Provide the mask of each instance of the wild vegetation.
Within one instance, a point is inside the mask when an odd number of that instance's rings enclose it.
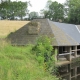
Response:
[[[49,41],[49,39],[47,37],[44,44],[43,44],[44,41],[41,43],[41,40],[39,39],[40,41],[39,40],[37,45],[32,45],[32,44],[30,44],[26,46],[12,46],[8,43],[6,41],[0,41],[0,44],[1,46],[0,46],[0,80],[58,80],[58,78],[56,78],[57,77],[52,75],[49,73],[50,72],[45,70],[45,68],[47,69],[44,65],[44,60],[45,60],[45,58],[47,58],[48,55],[49,59],[46,59],[46,60],[48,60],[48,61],[45,61],[45,62],[49,63],[49,64],[47,64],[49,66],[50,62],[49,60],[50,60],[51,57],[50,54],[49,55],[50,51],[52,51],[52,48],[50,46],[48,46],[51,43],[49,42],[46,44],[47,41]],[[48,47],[49,48],[49,51],[48,52],[46,52]],[[46,56],[44,56],[44,53],[46,52]],[[50,69],[50,67],[47,68]],[[36,49],[35,47],[37,47]],[[40,50],[38,51],[38,50]],[[39,52],[37,53],[37,52]],[[37,56],[37,55],[39,55]],[[39,56],[41,56],[39,57]],[[41,62],[39,63],[39,62]],[[39,45],[38,45],[39,44]],[[49,48],[50,47],[50,48]],[[41,54],[41,55],[40,54]]]
[[[32,50],[34,53],[35,55],[36,53],[36,58],[39,63],[40,64],[44,66],[46,72],[47,71],[51,73],[54,73],[55,75],[56,67],[55,62],[55,58],[54,57],[56,53],[55,54],[52,46],[51,45],[51,40],[53,39],[46,36],[42,36],[40,37],[39,37],[36,44],[32,49]]]

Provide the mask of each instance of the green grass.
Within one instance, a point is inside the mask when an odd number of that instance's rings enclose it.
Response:
[[[43,67],[39,65],[35,58],[35,55],[33,54],[31,54],[31,46],[20,47],[16,46],[12,46],[8,44],[4,41],[1,42],[0,40],[0,46],[1,44],[0,49],[0,80],[59,80],[54,76],[50,75],[49,73],[45,72]]]

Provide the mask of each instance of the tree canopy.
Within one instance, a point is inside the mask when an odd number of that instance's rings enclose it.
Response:
[[[64,17],[64,9],[63,5],[55,1],[56,2],[48,1],[47,4],[47,8],[43,10],[44,16],[45,18],[49,18],[50,20],[57,21],[61,19],[62,21]]]
[[[18,1],[19,2],[14,1],[12,2],[9,0],[10,1],[5,1],[0,4],[0,16],[4,19],[14,19],[16,16],[21,18],[22,20],[22,17],[26,15],[27,12],[28,2],[24,2]]]
[[[67,13],[68,15],[67,14],[68,18],[68,22],[71,23],[80,24],[80,0],[66,0],[65,6],[67,6]]]
[[[29,13],[28,6],[31,5],[30,2],[28,2],[14,1],[13,2],[10,0],[1,0],[0,7],[0,17],[3,19],[15,19],[15,17],[18,17],[22,19],[25,15],[26,17],[27,12],[29,15],[28,16],[30,20],[34,18],[47,18],[53,21],[57,21],[69,23],[76,24],[80,24],[80,0],[65,0],[67,1],[63,4],[59,3],[55,1],[53,2],[52,0],[48,0],[46,4],[46,9],[45,7],[42,11],[41,9],[41,16],[39,16],[38,12],[34,11]]]
[[[44,14],[44,18],[47,18],[53,21],[59,21],[69,23],[76,24],[80,24],[80,0],[65,0],[67,1],[63,4],[56,2],[57,1],[54,2],[50,0],[48,0],[47,4],[45,9],[41,10],[41,13]]]
[[[30,12],[29,15],[29,19],[32,19],[40,17],[39,16],[38,12],[32,11],[34,12]]]

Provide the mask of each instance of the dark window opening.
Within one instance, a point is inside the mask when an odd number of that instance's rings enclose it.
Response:
[[[77,67],[77,74],[80,74],[80,67]]]
[[[74,50],[74,47],[72,45],[71,50]]]
[[[78,48],[76,49],[80,49],[80,45],[76,47]]]
[[[71,69],[71,77],[75,75],[75,73],[74,69]]]
[[[77,55],[80,55],[80,51],[77,51]]]

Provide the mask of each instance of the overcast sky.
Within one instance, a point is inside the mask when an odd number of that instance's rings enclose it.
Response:
[[[46,2],[49,0],[17,0],[18,1],[30,1],[30,2],[32,5],[32,7],[27,8],[31,11],[29,12],[34,11],[39,12],[42,8],[43,10],[46,5]],[[53,0],[51,1],[56,1],[60,3],[64,3],[66,1],[64,0]],[[12,1],[16,1],[16,0],[12,0]]]

